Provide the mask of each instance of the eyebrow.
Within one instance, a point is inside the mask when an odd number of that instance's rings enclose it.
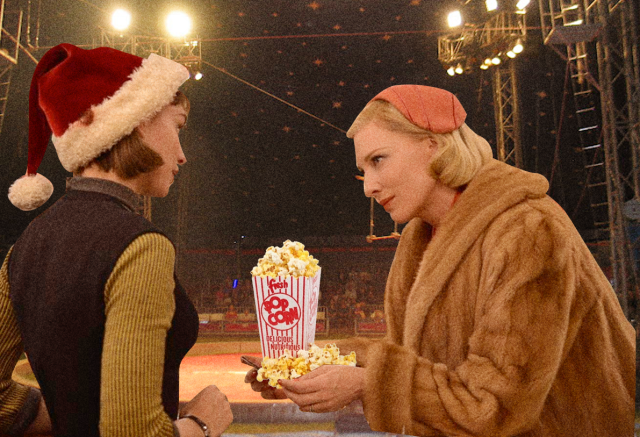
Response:
[[[384,149],[385,149],[385,147],[381,147],[372,151],[363,158],[363,162],[365,162],[369,161],[372,156]],[[363,171],[358,165],[357,167],[358,171],[363,172]]]

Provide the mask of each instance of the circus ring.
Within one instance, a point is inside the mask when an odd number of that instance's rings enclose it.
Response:
[[[223,435],[231,437],[263,436],[296,437],[308,436],[312,437],[345,436],[352,434],[360,436],[384,436],[389,434],[372,432],[364,419],[361,404],[355,403],[338,412],[321,414],[301,412],[297,406],[288,400],[266,400],[244,383],[244,376],[249,368],[240,361],[241,355],[261,356],[260,343],[256,341],[242,341],[218,342],[204,340],[197,343],[184,358],[180,370],[180,403],[187,402],[206,386],[214,384],[228,397],[234,417],[234,422]],[[23,384],[39,387],[27,360],[23,359],[18,362],[13,373],[14,380]]]

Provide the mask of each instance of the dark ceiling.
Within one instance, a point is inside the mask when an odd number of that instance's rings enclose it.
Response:
[[[369,99],[389,85],[413,83],[441,87],[456,93],[469,114],[467,124],[495,145],[495,129],[490,72],[449,77],[437,59],[437,37],[445,30],[447,5],[455,2],[416,0],[342,0],[276,1],[202,0],[185,2],[141,1],[56,0],[42,2],[39,45],[45,48],[64,42],[88,46],[101,39],[98,26],[108,26],[109,13],[117,6],[131,9],[136,32],[142,35],[163,35],[162,20],[169,7],[181,6],[194,17],[194,33],[202,40],[203,80],[188,82],[183,89],[193,103],[188,125],[182,136],[187,162],[167,198],[153,200],[153,220],[188,249],[229,247],[242,234],[247,244],[261,245],[267,240],[277,238],[300,239],[331,236],[365,236],[369,229],[369,200],[364,197],[354,161],[352,143],[343,133]],[[518,63],[523,116],[526,169],[554,178],[551,194],[568,212],[581,230],[591,225],[581,195],[582,174],[574,150],[575,137],[570,105],[562,112],[565,69],[560,58],[541,44],[534,4],[529,21],[529,43]],[[26,170],[28,86],[35,64],[23,53],[13,74],[6,117],[0,138],[0,156],[3,166],[0,188],[2,192]],[[0,198],[1,230],[5,245],[11,243],[30,221],[46,207],[26,214],[12,207],[4,194]],[[51,146],[39,170],[55,184],[54,200],[64,193],[65,174]],[[389,233],[394,225],[381,208],[376,210],[377,235]],[[28,8],[28,1],[13,1],[13,7]],[[567,118],[559,135],[556,127],[562,115]],[[31,22],[31,39],[34,44],[36,21]],[[32,51],[40,59],[45,49]],[[39,1],[33,0],[31,6],[34,12]]]

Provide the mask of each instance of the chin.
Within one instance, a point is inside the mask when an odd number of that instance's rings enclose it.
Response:
[[[157,194],[153,197],[157,197],[161,198],[166,197],[169,193],[169,187],[168,187],[164,190],[159,190]]]
[[[163,188],[156,187],[149,189],[142,193],[145,196],[151,197],[160,198],[166,197],[169,193],[169,187]]]
[[[407,223],[412,218],[408,218],[404,216],[397,214],[389,213],[390,216],[394,222],[401,225]]]

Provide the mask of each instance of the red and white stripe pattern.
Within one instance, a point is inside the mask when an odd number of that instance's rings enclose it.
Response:
[[[259,325],[262,353],[264,357],[279,358],[286,348],[295,356],[298,350],[307,350],[315,338],[315,323],[317,315],[317,306],[320,278],[320,269],[315,277],[280,277],[274,278],[263,276],[254,276],[253,281],[254,294]]]

